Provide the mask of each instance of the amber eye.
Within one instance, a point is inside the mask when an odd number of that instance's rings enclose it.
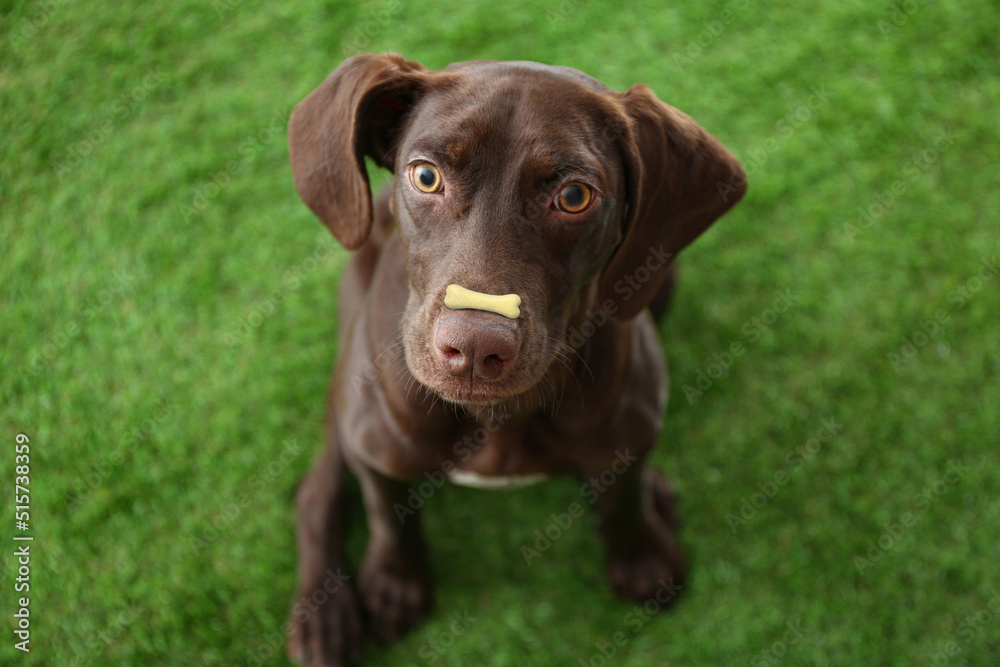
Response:
[[[413,186],[418,190],[425,193],[434,193],[442,191],[442,178],[440,173],[434,165],[424,162],[414,165],[411,169],[410,176]]]
[[[579,182],[574,182],[563,187],[559,194],[557,201],[558,208],[563,211],[570,213],[579,213],[586,209],[592,201],[593,195],[592,191],[589,186]]]

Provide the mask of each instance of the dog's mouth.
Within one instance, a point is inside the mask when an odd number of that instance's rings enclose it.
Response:
[[[481,407],[496,406],[525,393],[530,390],[534,383],[529,383],[522,387],[513,386],[507,382],[493,382],[474,377],[445,377],[436,377],[431,382],[420,380],[423,384],[445,401],[467,407]]]

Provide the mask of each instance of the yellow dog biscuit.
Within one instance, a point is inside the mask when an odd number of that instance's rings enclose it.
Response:
[[[509,294],[500,296],[484,294],[467,289],[455,284],[451,284],[447,288],[444,302],[446,307],[453,309],[469,309],[482,310],[496,313],[511,319],[519,318],[520,312],[519,307],[521,300],[517,294]]]

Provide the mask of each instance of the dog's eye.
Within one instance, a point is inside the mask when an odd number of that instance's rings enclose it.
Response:
[[[585,184],[578,182],[574,182],[563,187],[558,196],[557,203],[559,209],[565,212],[572,213],[579,213],[586,209],[591,202],[593,195],[591,189]]]
[[[425,193],[436,193],[442,191],[442,178],[438,169],[430,163],[423,162],[412,166],[410,174],[411,182],[416,189]]]

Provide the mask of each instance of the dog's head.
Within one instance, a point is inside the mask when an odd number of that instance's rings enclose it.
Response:
[[[288,130],[292,168],[299,195],[347,249],[356,249],[369,237],[373,212],[364,156],[396,174],[391,204],[406,253],[411,295],[402,322],[407,365],[415,378],[447,400],[472,405],[493,403],[527,391],[540,383],[554,360],[567,349],[567,328],[590,310],[621,321],[633,318],[651,302],[667,275],[671,259],[741,198],[747,185],[739,162],[714,138],[683,113],[661,102],[642,84],[620,94],[576,70],[533,63],[472,61],[434,72],[398,56],[362,54],[345,61],[294,110]],[[520,307],[500,314],[504,303],[483,296],[517,295]],[[480,294],[446,303],[449,284]]]

